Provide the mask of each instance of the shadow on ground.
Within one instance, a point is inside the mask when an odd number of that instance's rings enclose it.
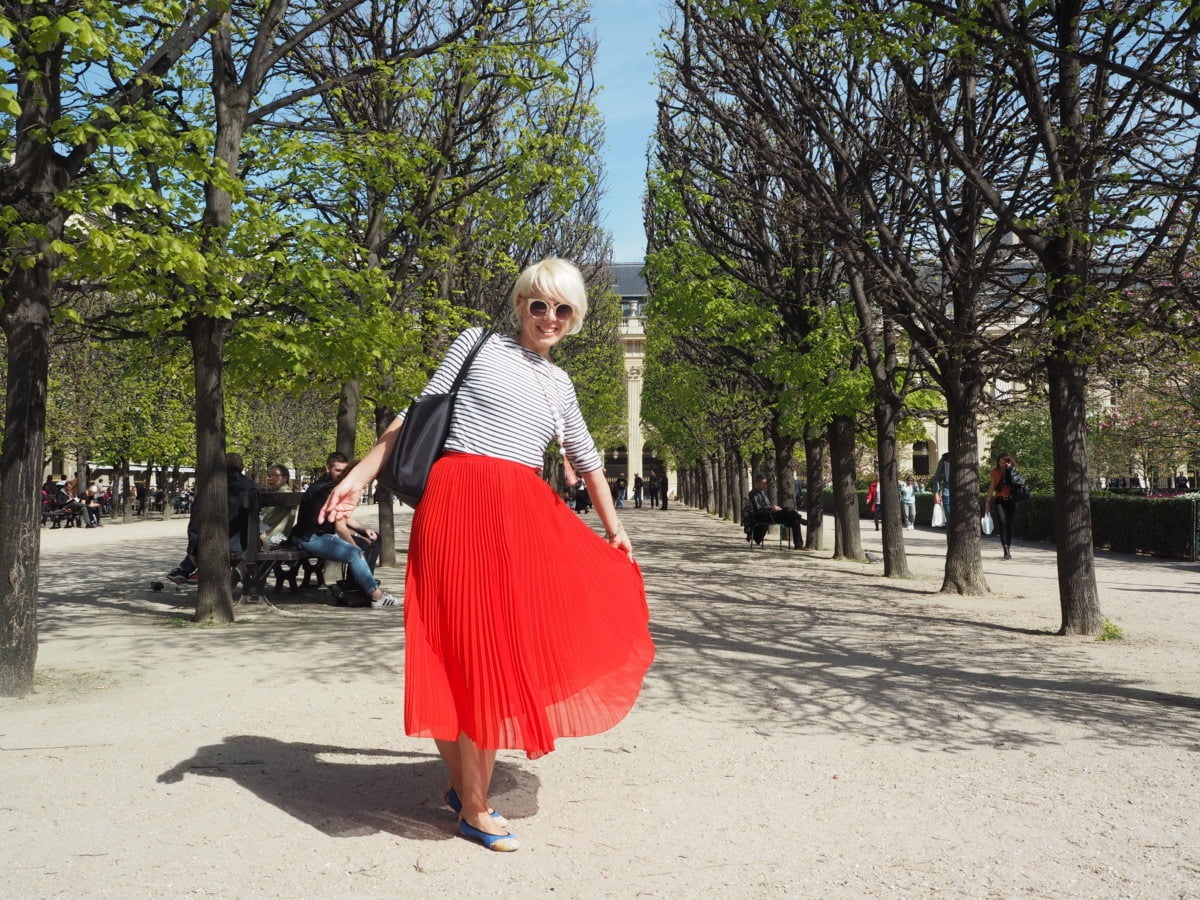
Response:
[[[259,798],[317,830],[334,837],[351,837],[384,832],[411,839],[440,840],[457,836],[455,815],[439,802],[445,788],[445,768],[437,755],[372,748],[359,748],[281,741],[265,736],[239,735],[226,738],[222,743],[199,748],[194,755],[161,774],[157,779],[160,784],[176,784],[191,776],[227,778]],[[538,777],[500,760],[496,767],[491,798],[509,819],[525,818],[537,813]]]
[[[707,699],[750,729],[795,733],[839,731],[936,752],[982,746],[1037,746],[1054,741],[1055,725],[1070,725],[1077,734],[1124,746],[1168,745],[1196,751],[1200,696],[1145,689],[1134,674],[1103,670],[1081,645],[1045,632],[992,621],[965,601],[947,605],[934,579],[882,579],[881,566],[830,560],[827,554],[747,549],[738,527],[689,510],[626,518],[646,580],[658,653],[638,708],[704,716]],[[136,654],[199,658],[216,645],[234,650],[247,667],[265,667],[254,651],[270,645],[280,675],[290,672],[319,682],[337,682],[357,675],[401,678],[403,634],[401,610],[340,609],[302,595],[271,595],[290,616],[246,607],[232,628],[166,627],[190,618],[192,599],[149,594],[149,578],[174,564],[177,547],[149,542],[134,564],[119,552],[72,567],[65,556],[54,579],[47,578],[40,612],[44,631],[62,642],[89,641],[88,617],[118,617],[143,626],[130,635]]]

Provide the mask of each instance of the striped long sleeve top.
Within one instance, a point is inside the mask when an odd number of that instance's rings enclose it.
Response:
[[[545,449],[558,437],[558,424],[561,420],[562,444],[573,466],[580,474],[600,469],[603,464],[580,410],[574,386],[566,373],[537,353],[523,348],[512,336],[492,334],[476,356],[459,391],[445,446],[447,450],[494,457],[525,464],[540,470],[543,466]],[[461,365],[483,329],[477,327],[466,330],[455,339],[442,362],[421,394],[448,392]]]

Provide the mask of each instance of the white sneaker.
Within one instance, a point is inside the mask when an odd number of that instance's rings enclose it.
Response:
[[[375,609],[399,606],[401,602],[390,593],[384,592],[380,598],[371,600],[371,607]]]

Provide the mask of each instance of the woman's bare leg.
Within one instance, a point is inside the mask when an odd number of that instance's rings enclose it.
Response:
[[[461,799],[462,793],[462,770],[461,757],[457,741],[434,739],[439,753],[447,769],[450,788],[456,792]]]
[[[480,750],[478,745],[464,734],[460,734],[457,740],[437,740],[438,749],[450,778],[450,786],[454,788],[462,805],[461,817],[470,826],[488,834],[508,834],[503,822],[497,822],[487,801],[487,793],[492,784],[492,773],[496,766],[496,750]]]

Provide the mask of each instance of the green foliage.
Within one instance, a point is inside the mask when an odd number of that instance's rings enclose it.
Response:
[[[1089,422],[1089,465],[1097,476],[1127,476],[1135,473],[1144,480],[1171,475],[1180,470],[1195,471],[1200,468],[1200,367],[1193,355],[1176,348],[1159,346],[1156,351],[1143,354],[1138,362],[1108,368],[1104,374],[1109,386],[1105,399],[1113,401],[1093,414]]]
[[[1195,502],[1189,498],[1151,498],[1094,493],[1090,501],[1094,546],[1122,553],[1142,553],[1170,559],[1191,559],[1193,555]],[[1054,543],[1054,497],[1042,494],[1018,504],[1014,532],[1018,539]]]
[[[1029,500],[1018,503],[1014,530],[1014,534],[1021,539],[1041,542],[1054,543],[1055,539],[1054,512],[1054,498],[1050,493],[1034,494]],[[1098,534],[1093,520],[1094,536]]]
[[[619,299],[610,289],[592,295],[589,299],[589,313],[581,333],[566,338],[555,355],[555,360],[572,378],[583,414],[593,438],[600,448],[613,448],[625,445],[627,440],[626,425],[626,400],[623,355],[619,339],[620,309]]]
[[[1123,629],[1122,629],[1109,619],[1105,618],[1102,623],[1100,634],[1095,638],[1099,641],[1112,641],[1123,640],[1125,636]]]
[[[194,404],[190,372],[181,345],[161,342],[127,342],[100,339],[87,330],[66,333],[53,350],[47,401],[46,448],[51,453],[115,464],[121,460],[147,461],[162,464],[192,464],[195,455]]]
[[[1094,494],[1091,501],[1092,519],[1096,546],[1105,547],[1115,552],[1132,553],[1147,553],[1168,558],[1190,558],[1193,552],[1195,503],[1189,499],[1148,498]]]
[[[720,446],[732,447],[747,456],[763,448],[763,432],[770,420],[769,399],[760,387],[764,380],[755,370],[774,344],[774,317],[727,276],[720,273],[717,263],[690,243],[679,242],[647,256],[646,272],[653,291],[647,311],[646,361],[642,401],[643,419],[650,424],[664,445],[658,448],[661,456],[669,452],[680,463],[694,463]]]

